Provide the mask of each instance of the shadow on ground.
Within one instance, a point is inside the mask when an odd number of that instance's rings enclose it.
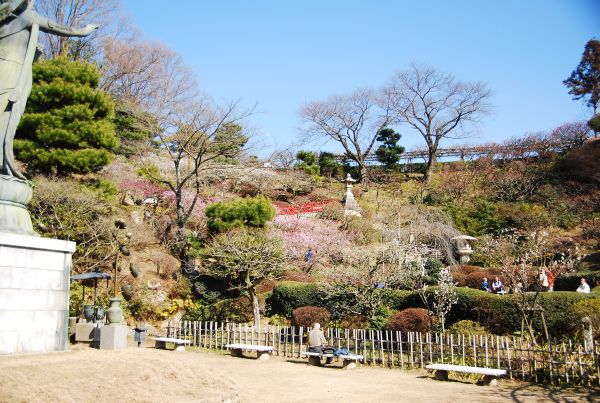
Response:
[[[600,388],[572,387],[563,387],[565,388],[550,386],[528,385],[523,385],[512,389],[510,394],[512,401],[520,403],[525,403],[535,399],[539,399],[540,391],[541,390],[547,400],[553,402],[572,402],[577,401],[600,402]]]

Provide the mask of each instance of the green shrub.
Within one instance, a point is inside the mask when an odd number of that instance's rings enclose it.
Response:
[[[273,325],[274,326],[289,326],[291,321],[284,316],[279,314],[273,314],[269,319],[269,324]]]
[[[297,326],[310,327],[315,323],[319,323],[324,326],[326,326],[330,323],[331,316],[328,310],[324,308],[313,306],[306,306],[297,308],[292,311],[292,318],[291,323],[293,326]]]
[[[97,194],[99,198],[106,201],[110,201],[118,192],[117,186],[113,182],[109,180],[99,178],[101,179],[87,179],[82,181],[83,185]]]
[[[240,323],[244,323],[252,321],[253,318],[252,305],[247,297],[239,297],[237,298],[221,300],[211,305],[199,306],[187,312],[183,319],[188,320],[217,321]]]
[[[424,281],[428,284],[434,284],[438,282],[439,276],[441,270],[445,265],[438,259],[432,258],[428,258],[425,263],[424,266],[426,274]]]
[[[401,290],[395,290],[387,289],[383,291],[385,292],[385,299],[386,303],[391,309],[398,310],[402,310],[411,307],[422,307],[422,303],[420,298],[417,292],[413,291]]]
[[[83,286],[80,281],[75,281],[70,284],[69,297],[69,317],[78,317],[82,312],[83,306],[82,308],[83,302]]]
[[[430,330],[430,326],[428,313],[426,309],[418,308],[407,308],[393,315],[388,321],[385,326],[385,330],[408,332],[426,332]]]
[[[548,226],[550,222],[550,217],[547,210],[543,206],[529,203],[518,203],[516,204],[501,204],[498,209],[498,216],[510,226],[527,230],[531,230]]]
[[[289,281],[278,284],[273,288],[272,294],[268,302],[270,314],[282,314],[289,318],[295,308],[305,306],[317,306],[321,305],[321,300],[317,285],[313,283],[304,283]]]
[[[185,276],[178,273],[176,281],[171,288],[169,294],[169,298],[173,299],[177,298],[186,299],[191,297],[193,293],[192,290],[192,284],[190,280]]]
[[[371,329],[379,330],[383,329],[393,315],[393,311],[385,306],[381,305],[377,307],[374,313],[368,321],[368,328]]]
[[[508,223],[498,215],[498,206],[494,203],[483,199],[479,199],[471,206],[459,206],[455,204],[449,204],[443,208],[449,213],[454,222],[456,229],[463,233],[469,234],[475,236],[480,236],[486,234],[497,234],[501,233],[503,229],[507,228]]]
[[[208,206],[205,213],[208,218],[207,224],[210,231],[215,232],[220,232],[241,227],[250,227],[261,228],[265,226],[268,221],[272,220],[275,215],[275,210],[270,200],[262,195],[254,197],[238,198],[226,201],[214,203]]]
[[[490,332],[483,326],[478,323],[471,320],[462,320],[455,323],[448,328],[448,333],[459,335],[486,335]]]
[[[592,298],[592,294],[585,294],[573,292],[545,292],[540,294],[540,304],[544,310],[545,317],[548,330],[551,336],[568,335],[572,328],[573,318],[570,314],[571,307],[580,302]],[[534,326],[541,332],[542,328],[541,322],[539,319],[534,322]]]

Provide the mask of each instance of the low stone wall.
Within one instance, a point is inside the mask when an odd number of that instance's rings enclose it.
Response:
[[[73,242],[0,232],[0,354],[11,354],[54,351],[63,351],[67,349],[68,336],[67,332],[69,300],[69,281],[72,254],[75,250],[75,243]]]

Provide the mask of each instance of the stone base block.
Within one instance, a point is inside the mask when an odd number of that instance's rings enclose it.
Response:
[[[87,323],[77,323],[75,326],[75,342],[93,342],[100,343],[100,328],[99,324]]]
[[[14,233],[2,232],[4,223],[0,222],[0,355],[54,351],[63,351],[67,349],[68,335],[69,293],[69,275],[71,268],[71,255],[75,249],[75,243],[33,236],[22,235]],[[0,216],[7,211],[0,209]]]
[[[123,349],[127,347],[127,336],[129,333],[129,328],[124,325],[107,325],[100,328],[100,349],[107,349],[112,350]]]

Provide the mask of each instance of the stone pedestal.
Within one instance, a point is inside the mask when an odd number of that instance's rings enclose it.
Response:
[[[100,341],[100,327],[98,324],[88,323],[77,323],[75,327],[75,342],[89,342],[99,345]]]
[[[107,349],[112,350],[123,349],[127,347],[127,335],[129,334],[129,330],[127,326],[123,325],[109,325],[103,326],[100,330],[100,349]]]
[[[35,235],[29,213],[26,207],[32,197],[33,188],[30,182],[16,178],[12,176],[0,175],[0,232],[6,232],[27,235]]]
[[[75,243],[72,242],[4,232],[0,232],[0,354],[10,354],[55,351],[63,351],[67,349],[68,339],[69,278],[71,267],[71,256],[75,249]]]

